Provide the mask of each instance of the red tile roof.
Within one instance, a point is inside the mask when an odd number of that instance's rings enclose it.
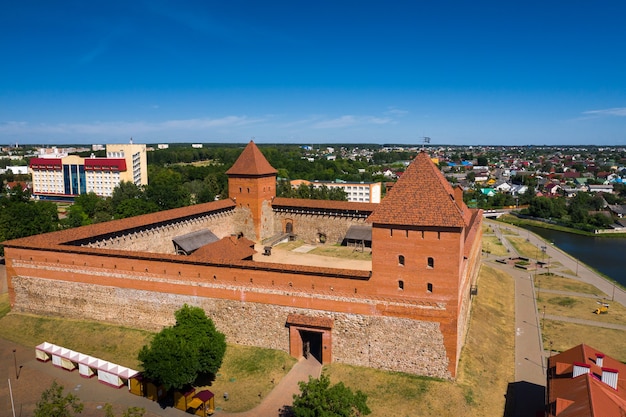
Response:
[[[235,236],[228,236],[216,242],[205,245],[193,252],[189,257],[190,259],[205,262],[213,261],[214,262],[227,262],[235,260],[243,260],[247,258],[251,258],[256,252],[253,248],[254,246],[254,242],[244,237],[238,238]]]
[[[379,205],[375,203],[366,203],[342,201],[328,200],[300,199],[292,198],[277,197],[272,200],[272,207],[313,209],[328,210],[353,211],[357,211],[367,213],[371,213]]]
[[[433,163],[427,153],[422,151],[416,157],[367,221],[379,224],[423,226],[463,227],[468,225],[471,218],[471,212],[463,202],[455,200],[455,192],[441,172]]]
[[[626,366],[620,362],[587,345],[582,344],[549,358],[548,366],[551,370],[548,374],[548,387],[547,400],[551,416],[568,417],[597,416],[620,416],[626,414]],[[601,380],[603,371],[616,371],[618,375],[616,390]],[[573,377],[574,364],[589,369],[588,373]],[[602,357],[602,364],[597,363],[597,357]]]
[[[232,167],[226,171],[226,175],[233,176],[241,175],[248,176],[256,176],[275,175],[278,171],[272,167],[253,141],[250,141]]]
[[[27,237],[1,242],[6,247],[27,247],[48,248],[74,241],[79,241],[83,239],[90,239],[98,236],[114,234],[120,232],[176,220],[226,209],[231,209],[235,207],[235,203],[231,200],[227,199],[175,209],[137,216],[129,218],[100,223]]]
[[[91,171],[108,170],[127,171],[126,161],[125,159],[115,158],[88,158],[84,160],[84,164],[85,170]]]

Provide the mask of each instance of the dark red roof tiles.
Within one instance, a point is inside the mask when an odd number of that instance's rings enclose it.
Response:
[[[471,216],[470,211],[463,202],[454,200],[455,193],[452,187],[425,152],[420,152],[406,170],[402,176],[368,219],[372,223],[394,225],[457,227],[466,227]]]
[[[275,175],[278,171],[272,167],[253,141],[250,141],[236,161],[230,169],[226,171],[226,175],[233,176],[241,175],[246,176],[256,176]]]
[[[238,238],[235,236],[228,236],[218,241],[203,246],[192,253],[189,257],[191,259],[201,261],[213,261],[226,262],[234,260],[243,260],[247,258],[251,258],[256,252],[253,248],[254,242],[244,237]]]
[[[605,416],[617,416],[626,414],[626,377],[626,366],[618,361],[585,344],[581,344],[568,350],[548,358],[548,367],[555,370],[549,374],[548,388],[548,402],[554,409],[548,414],[562,417]],[[603,371],[607,372],[607,367],[611,368],[609,372],[614,371],[618,374],[617,378],[617,390],[600,380]],[[588,367],[590,372],[574,377],[572,373],[575,366]],[[602,358],[602,366],[599,367],[598,358]]]
[[[365,203],[341,201],[326,200],[301,199],[277,197],[272,200],[272,207],[305,208],[310,209],[352,211],[360,211],[366,213],[372,212],[378,205],[374,203]]]
[[[137,216],[129,218],[94,224],[86,226],[22,238],[3,242],[4,247],[15,247],[20,246],[46,248],[74,241],[94,238],[100,236],[113,234],[125,231],[173,221],[199,215],[206,213],[216,212],[221,210],[234,208],[235,204],[232,200],[228,199],[207,203],[194,205],[186,207]]]

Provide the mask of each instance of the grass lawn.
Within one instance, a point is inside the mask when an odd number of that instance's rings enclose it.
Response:
[[[552,346],[553,350],[559,351],[563,351],[582,343],[587,344],[620,361],[626,362],[626,344],[622,342],[626,339],[626,331],[595,327],[557,321],[546,320],[544,324],[543,335],[545,349],[549,349],[549,341],[553,342]]]
[[[45,341],[135,369],[140,369],[137,355],[142,346],[151,340],[152,334],[145,331],[91,322],[17,314],[8,314],[0,319],[0,337],[27,346],[33,347]],[[273,388],[272,379],[276,383],[288,372],[296,361],[285,352],[237,345],[228,345],[223,364],[210,389],[216,394],[216,406],[231,412],[249,410],[260,403],[259,392],[264,398]],[[9,310],[8,294],[1,294],[0,299],[0,312]],[[230,397],[228,402],[222,400],[223,392],[228,392]]]
[[[608,314],[594,314],[594,312],[599,306],[596,301],[602,301],[602,298],[591,298],[585,297],[567,296],[542,292],[538,292],[537,305],[541,314],[543,311],[543,306],[546,306],[546,314],[589,320],[605,323],[622,324],[626,323],[626,309],[620,304],[616,302],[607,301],[610,305]]]
[[[509,255],[506,248],[497,237],[492,235],[493,236],[482,236],[482,250],[488,253],[490,253],[496,256],[504,256]]]
[[[368,404],[374,417],[385,417],[391,415],[399,417],[420,415],[425,416],[458,415],[469,416],[502,415],[504,408],[507,383],[514,380],[514,290],[512,278],[497,270],[483,266],[479,278],[479,295],[474,298],[471,322],[466,344],[462,352],[457,381],[453,382],[338,364],[327,365],[323,371],[329,375],[333,384],[340,381],[355,390],[359,389],[368,395]]]
[[[479,280],[479,295],[474,298],[470,327],[460,361],[457,381],[444,381],[412,375],[337,364],[324,367],[333,382],[342,381],[354,389],[360,389],[369,395],[368,403],[373,412],[372,416],[389,416],[392,409],[394,416],[414,416],[417,412],[422,416],[459,415],[472,416],[499,415],[503,413],[507,383],[514,379],[513,282],[509,276],[483,265]],[[138,368],[136,357],[140,348],[150,340],[151,333],[97,323],[17,314],[9,314],[0,319],[0,337],[33,347],[43,341],[47,341],[130,367]],[[210,388],[216,395],[216,406],[230,413],[250,409],[259,403],[259,393],[264,397],[282,377],[296,361],[284,352],[250,347],[229,345],[223,365]],[[0,296],[0,312],[8,310],[8,295]],[[224,392],[228,392],[230,399],[227,403],[221,399]]]
[[[338,245],[327,245],[329,244],[319,246],[307,253],[318,255],[333,257],[337,257],[345,259],[363,260],[370,261],[372,260],[371,248],[364,248],[364,251],[357,250],[356,251],[354,247],[350,247]]]
[[[526,241],[526,238],[518,237],[508,237],[508,239],[517,251],[520,256],[532,259],[532,260],[539,259],[540,261],[544,260],[545,261],[549,259],[549,257],[542,253],[542,251],[536,246]]]
[[[236,345],[228,345],[226,355],[221,369],[210,388],[216,395],[216,406],[228,412],[236,412],[245,411],[253,408],[261,402],[260,393],[262,398],[267,395],[296,362],[296,360],[283,351]],[[229,395],[229,401],[223,401],[223,395],[226,391]]]
[[[605,294],[603,293],[593,285],[570,278],[568,278],[558,275],[537,274],[535,278],[535,286],[540,285],[540,289],[546,289],[566,291],[598,295],[604,298]]]

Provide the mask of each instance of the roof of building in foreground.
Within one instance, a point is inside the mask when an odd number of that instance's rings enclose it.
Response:
[[[253,176],[258,176],[273,175],[277,174],[277,170],[271,166],[265,157],[258,148],[255,143],[251,140],[242,152],[231,168],[226,171],[226,174],[230,176],[234,175]]]
[[[454,190],[437,166],[435,166],[426,152],[422,151],[416,157],[385,198],[380,203],[368,220],[375,224],[418,226],[453,227],[464,228],[470,224],[472,217],[471,211],[463,202],[456,199]]]
[[[547,397],[548,415],[553,416],[566,417],[601,416],[605,417],[626,415],[626,365],[585,344],[581,344],[548,359],[548,390]]]

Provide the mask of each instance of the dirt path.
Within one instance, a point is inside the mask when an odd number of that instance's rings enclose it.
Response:
[[[372,268],[372,261],[366,261],[316,255],[301,251],[294,250],[292,251],[283,250],[279,248],[272,248],[271,255],[263,255],[263,245],[256,245],[255,249],[258,253],[252,258],[255,262],[288,264],[293,265],[298,265],[315,266],[370,271]],[[315,248],[313,246],[304,246],[303,250]]]

